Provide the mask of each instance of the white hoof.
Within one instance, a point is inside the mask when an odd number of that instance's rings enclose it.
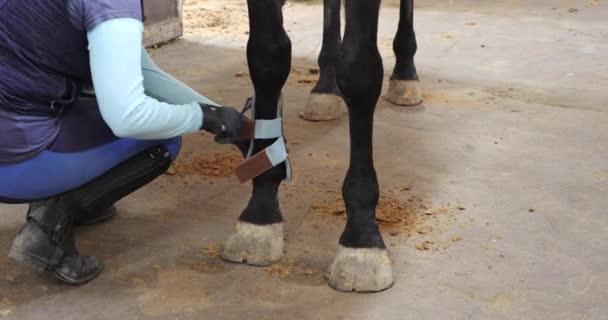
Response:
[[[279,261],[284,252],[283,224],[279,223],[268,225],[256,225],[239,221],[236,226],[236,231],[225,241],[221,247],[220,253],[222,258],[231,262],[244,263],[259,266],[267,266]]]
[[[300,113],[300,117],[309,121],[327,121],[337,119],[343,116],[347,109],[343,98],[335,94],[319,93],[310,93],[308,104],[303,113]]]
[[[419,80],[390,80],[389,88],[385,98],[390,102],[397,105],[408,106],[413,106],[422,103],[422,89]]]
[[[330,267],[329,285],[335,289],[342,291],[373,292],[381,291],[390,288],[394,283],[392,272],[391,263],[386,249],[372,248],[347,248],[340,245],[338,253]]]

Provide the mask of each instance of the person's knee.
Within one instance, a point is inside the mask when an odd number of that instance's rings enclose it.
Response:
[[[163,144],[167,149],[169,151],[170,155],[172,161],[175,161],[181,150],[182,142],[182,138],[180,137],[176,137],[166,140]]]

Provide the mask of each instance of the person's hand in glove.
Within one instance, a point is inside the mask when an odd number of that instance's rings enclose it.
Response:
[[[252,128],[252,122],[250,120],[235,109],[227,106],[220,107],[204,104],[200,104],[203,114],[203,123],[201,129],[213,134],[216,135],[215,141],[222,144],[231,143],[247,140]]]

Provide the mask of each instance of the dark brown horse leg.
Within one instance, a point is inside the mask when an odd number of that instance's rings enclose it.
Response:
[[[250,27],[250,34],[247,49],[247,55],[251,77],[255,92],[255,119],[261,119],[268,120],[277,118],[277,110],[282,90],[291,69],[291,42],[283,27],[282,5],[284,1],[280,0],[248,0]],[[240,216],[235,233],[228,237],[221,249],[221,254],[224,259],[235,262],[243,262],[254,265],[269,265],[280,259],[284,252],[282,216],[277,195],[280,184],[286,173],[286,167],[284,162],[253,179],[253,193],[248,205]],[[255,139],[253,153],[255,154],[272,144],[276,139]]]
[[[324,0],[324,18],[323,39],[321,51],[318,59],[318,63],[320,68],[320,76],[318,81],[312,90],[307,107],[304,112],[300,114],[303,119],[313,121],[325,121],[339,118],[344,114],[345,106],[336,82],[336,64],[338,57],[341,40],[340,29],[341,23],[340,14],[341,0]]]
[[[400,18],[398,30],[394,39],[393,47],[396,58],[396,62],[393,73],[390,80],[389,89],[386,98],[389,102],[398,105],[409,106],[416,105],[422,102],[422,92],[416,69],[414,62],[414,58],[417,48],[416,38],[413,25],[414,4],[414,0],[401,0],[400,5]]]
[[[374,112],[382,88],[383,74],[382,60],[377,47],[377,34],[380,0],[346,0],[346,25],[345,34],[337,65],[337,75],[338,85],[348,105],[350,129],[350,164],[343,187],[343,196],[346,205],[347,221],[345,229],[340,239],[340,250],[331,266],[329,284],[336,289],[344,291],[379,291],[389,288],[393,283],[391,264],[386,248],[375,219],[375,211],[379,198],[379,187],[373,161],[373,149],[372,144]]]

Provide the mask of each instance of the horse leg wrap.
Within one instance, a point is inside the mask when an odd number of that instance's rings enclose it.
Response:
[[[253,125],[247,127],[250,131],[245,130],[242,134],[243,138],[250,138],[250,146],[246,159],[235,168],[235,174],[241,183],[248,181],[285,162],[286,168],[286,172],[285,181],[291,181],[291,168],[283,132],[282,117],[283,98],[281,96],[277,110],[277,118],[268,120],[259,119],[254,121]],[[276,139],[275,142],[268,147],[253,155],[253,150],[255,139]],[[243,112],[251,109],[255,117],[255,97],[248,101]]]

